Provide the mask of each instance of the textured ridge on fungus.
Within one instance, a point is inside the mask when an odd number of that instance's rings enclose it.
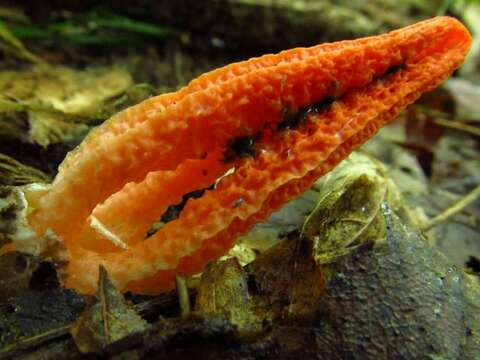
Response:
[[[343,132],[344,139],[340,139],[341,148],[336,149],[333,157],[322,162],[321,147],[328,147],[321,137],[316,141],[311,139],[307,129],[303,143],[297,138],[290,142],[283,138],[278,143],[282,149],[275,149],[272,154],[281,154],[283,150],[292,148],[297,150],[297,157],[302,158],[297,162],[302,164],[305,169],[309,168],[307,159],[311,158],[311,170],[304,174],[296,174],[283,163],[279,165],[280,155],[264,163],[269,165],[262,173],[273,178],[263,182],[264,186],[256,192],[257,196],[255,200],[262,203],[262,208],[251,211],[252,217],[232,213],[227,204],[225,214],[230,217],[231,221],[225,220],[220,223],[226,227],[219,232],[215,229],[204,235],[205,240],[201,244],[205,244],[204,248],[190,257],[196,258],[197,268],[182,268],[181,264],[176,268],[179,272],[187,274],[198,272],[205,263],[225,253],[231,245],[235,236],[246,231],[257,222],[265,218],[289,199],[299,195],[309,187],[314,180],[323,174],[349,154],[353,148],[363,143],[364,139],[370,137],[387,121],[394,117],[407,105],[420,95],[419,88],[423,89],[430,81],[430,76],[443,73],[442,67],[435,68],[435,64],[432,60],[430,68],[424,63],[419,69],[429,68],[429,77],[424,76],[414,84],[411,79],[417,78],[420,74],[414,71],[407,73],[410,78],[404,79],[403,83],[399,81],[391,80],[389,87],[385,87],[381,81],[365,91],[348,97],[344,106],[340,105],[337,111],[345,110],[345,114],[337,114],[337,117],[346,119],[359,112],[363,115],[367,115],[364,108],[365,100],[370,100],[369,105],[370,110],[380,108],[375,102],[376,98],[381,98],[381,93],[387,93],[389,102],[383,103],[385,111],[375,114],[373,110],[370,118],[376,121],[369,121],[368,115],[360,118],[355,126],[345,122],[353,128],[359,126],[361,132],[347,131]],[[209,207],[217,207],[221,204],[205,206],[206,197],[191,201],[201,209]],[[241,182],[233,175],[230,182],[235,187],[240,187]],[[275,171],[275,167],[281,168],[285,170],[283,179]],[[195,230],[196,240],[203,238],[201,228]],[[202,218],[202,211],[193,208],[190,212]],[[434,79],[435,86],[447,76],[443,75]],[[258,194],[270,194],[266,200],[258,199]],[[255,179],[259,177],[259,172],[252,172],[250,178]],[[225,199],[224,195],[214,192],[210,192],[221,199]],[[176,224],[176,229],[188,229],[188,225],[183,226]],[[390,92],[398,87],[400,88],[395,97]],[[198,223],[198,219],[191,219],[191,224]],[[335,115],[325,113],[325,117],[331,118]],[[315,128],[314,133],[319,134],[324,133]],[[169,245],[164,240],[163,245],[167,250]],[[194,263],[191,259],[182,263],[190,264]],[[321,163],[325,166],[315,167],[316,163]],[[275,189],[275,182],[282,184]],[[398,86],[410,83],[410,87]],[[335,123],[341,123],[340,119],[334,119]],[[227,194],[235,193],[229,190],[225,190]],[[176,232],[176,236],[180,237],[185,236]],[[183,217],[188,216],[186,208]],[[176,238],[170,241],[177,243]],[[162,245],[157,244],[158,250]],[[400,74],[393,76],[400,78]],[[321,118],[315,120],[322,122]],[[292,152],[291,157],[296,157]],[[276,177],[270,175],[276,173]]]
[[[139,182],[152,170],[173,170],[185,158],[199,158],[216,147],[224,145],[230,139],[261,130],[265,124],[278,121],[285,105],[294,109],[315,102],[332,93],[332,86],[338,92],[365,85],[374,75],[383,73],[389,66],[399,64],[413,50],[420,52],[440,41],[452,29],[438,21],[428,26],[413,25],[402,32],[396,32],[361,42],[361,46],[348,46],[321,52],[320,56],[310,55],[303,57],[306,51],[302,51],[290,61],[280,61],[278,65],[259,68],[207,87],[202,91],[188,93],[159,112],[147,105],[139,105],[139,111],[126,111],[125,116],[132,112],[147,120],[117,136],[102,136],[102,130],[96,131],[103,140],[91,151],[88,138],[78,151],[81,156],[71,156],[75,161],[67,160],[60,170],[51,191],[40,200],[37,207],[46,209],[37,213],[38,219],[32,218],[32,224],[41,232],[49,226],[62,237],[69,239],[80,229],[72,225],[72,219],[85,219],[96,205],[121,188],[126,182]],[[88,193],[89,202],[79,201],[64,207],[65,195]],[[120,116],[108,124],[123,123]],[[56,214],[54,220],[49,215]],[[424,41],[427,36],[430,42]]]
[[[114,234],[128,247],[142,240],[153,223],[158,221],[169,205],[180,203],[184,194],[208,187],[212,184],[232,166],[221,161],[222,152],[210,153],[205,159],[195,160],[187,160],[179,165],[175,171],[160,171],[150,172],[140,184],[129,183],[119,192],[113,195],[104,203],[97,206],[91,214]],[[77,239],[84,247],[93,249],[98,252],[118,251],[122,249],[110,242],[86,223]],[[192,178],[197,180],[192,182]],[[130,199],[135,199],[134,203]],[[126,202],[130,206],[125,206]]]
[[[65,285],[87,293],[95,290],[99,264],[104,264],[117,287],[147,293],[163,291],[171,287],[175,273],[187,275],[200,271],[206,262],[225,253],[234,242],[235,237],[308,188],[314,180],[328,171],[420,95],[436,86],[460,65],[470,45],[470,35],[459,22],[450,18],[436,18],[385,35],[357,40],[321,45],[307,49],[296,49],[227,66],[201,76],[176,93],[153,98],[119,114],[88,137],[79,149],[67,158],[51,188],[35,205],[36,209],[29,222],[40,235],[49,227],[62,238],[70,252],[71,260],[66,269]],[[236,172],[223,178],[213,190],[206,191],[200,198],[189,200],[177,219],[166,224],[150,238],[144,240],[146,230],[167,206],[178,201],[184,193],[205,187],[233,166]],[[238,158],[228,165],[220,156],[232,141],[243,136],[257,136],[255,158]],[[304,120],[293,129],[277,130],[285,112],[293,113],[329,97],[338,99],[319,111],[307,112]],[[92,214],[131,248],[125,250],[116,248],[88,226],[88,216]],[[207,170],[205,177],[198,176]]]
[[[291,62],[292,60],[304,58],[311,56],[319,56],[323,52],[363,46],[374,41],[380,44],[382,37],[385,38],[385,42],[391,42],[395,40],[394,37],[403,37],[407,31],[424,33],[426,37],[437,31],[442,32],[438,27],[432,27],[430,22],[437,22],[437,19],[431,19],[400,30],[394,31],[388,34],[378,36],[374,38],[366,38],[355,40],[347,40],[334,43],[326,43],[308,48],[297,48],[283,51],[278,54],[269,54],[225,66],[204,74],[193,80],[185,87],[176,92],[163,94],[147,100],[137,105],[131,107],[117,114],[100,127],[91,132],[87,138],[85,144],[91,145],[98,142],[105,134],[110,133],[117,135],[145,121],[146,120],[145,109],[151,112],[161,111],[167,106],[182,98],[182,96],[205,89],[210,86],[220,83],[237,76],[243,75],[257,69],[275,66],[282,62]],[[388,43],[379,45],[388,46]]]

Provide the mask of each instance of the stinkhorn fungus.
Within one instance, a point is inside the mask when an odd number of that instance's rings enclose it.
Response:
[[[319,177],[326,173],[425,92],[434,89],[461,64],[470,46],[471,38],[464,26],[454,18],[438,17],[380,36],[289,50],[229,65],[202,75],[177,92],[158,96],[123,111],[90,133],[80,146],[66,157],[55,180],[46,191],[24,190],[31,209],[28,219],[29,225],[39,237],[51,230],[61,241],[70,255],[62,279],[63,285],[87,294],[96,290],[99,265],[103,265],[118,288],[143,293],[158,293],[173,287],[175,274],[190,275],[201,271],[206,262],[225,254],[233,244],[237,235],[245,233],[256,223],[264,220],[287,201],[300,195]],[[188,200],[176,218],[167,222],[151,236],[146,235],[151,227],[171,205],[180,203],[187,193],[202,190]]]

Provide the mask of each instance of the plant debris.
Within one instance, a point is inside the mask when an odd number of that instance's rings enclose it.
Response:
[[[439,89],[427,95],[334,170],[316,182],[312,188],[240,238],[227,256],[209,264],[202,275],[185,279],[192,312],[181,316],[177,290],[154,297],[117,293],[102,270],[97,300],[59,288],[56,270],[67,258],[55,263],[15,251],[0,255],[0,359],[166,358],[251,359],[326,359],[337,358],[368,359],[389,358],[476,359],[480,353],[479,227],[480,213],[478,199],[452,213],[449,209],[477,189],[480,182],[479,150],[480,6],[474,1],[406,1],[387,0],[340,2],[228,0],[211,4],[207,12],[199,2],[134,1],[126,5],[115,2],[61,4],[57,1],[0,6],[0,196],[0,247],[10,243],[12,236],[32,236],[24,232],[26,206],[17,186],[50,182],[65,154],[79,143],[89,130],[115,113],[159,93],[173,91],[201,73],[227,63],[286,48],[377,33],[438,14],[450,14],[462,20],[474,35],[472,51],[461,69]],[[259,156],[256,137],[234,143],[234,156]],[[48,247],[61,252],[57,237],[35,240],[30,252],[41,253]],[[302,112],[287,123],[293,127],[305,120]],[[179,206],[172,206],[168,214],[173,220],[187,199]],[[231,206],[242,206],[241,198]]]
[[[385,175],[385,168],[365,155],[355,154],[350,161],[333,172],[319,186],[323,191],[313,212],[306,220],[303,230],[291,233],[288,239],[260,255],[242,270],[235,258],[207,266],[198,287],[194,313],[187,316],[163,318],[148,326],[133,309],[124,303],[123,296],[114,289],[102,270],[99,301],[80,316],[72,331],[81,351],[94,352],[105,357],[126,355],[144,358],[153,354],[181,358],[202,354],[213,359],[252,356],[289,358],[293,357],[326,358],[352,356],[362,358],[372,358],[430,353],[435,356],[454,357],[461,353],[472,360],[479,349],[478,302],[480,298],[480,287],[474,279],[458,270],[414,229],[410,215],[393,183]],[[34,354],[57,354],[74,346],[72,342],[64,339],[66,329],[61,328],[54,337],[56,346],[41,342],[36,347]],[[342,223],[350,226],[352,231],[340,231]],[[330,193],[327,183],[338,184]],[[71,358],[79,358],[80,354],[72,351]],[[449,332],[442,331],[447,323]],[[355,172],[347,171],[353,165]]]
[[[139,332],[148,328],[148,324],[136,313],[134,309],[126,304],[121,293],[116,289],[108,278],[106,270],[102,267],[100,270],[99,285],[97,294],[98,302],[82,313],[70,330],[77,346],[82,353],[97,353],[103,350],[107,346],[133,333]]]
[[[34,291],[29,291],[6,301],[0,304],[0,357],[4,357],[8,355],[12,355],[18,351],[37,346],[51,339],[68,333],[69,326],[77,317],[86,305],[84,299],[71,290],[61,289],[40,292]]]
[[[51,181],[50,177],[42,172],[42,171],[32,167],[25,165],[14,159],[6,155],[0,153],[0,186],[10,185],[11,186],[17,186],[24,185],[32,183],[40,183],[44,182],[46,183]]]
[[[254,307],[250,300],[248,282],[246,274],[236,258],[231,258],[227,260],[215,263],[210,263],[206,268],[202,275],[196,300],[195,310],[206,316],[216,315],[219,316],[223,315],[234,325],[241,331],[253,331],[261,329],[261,323],[255,313]]]

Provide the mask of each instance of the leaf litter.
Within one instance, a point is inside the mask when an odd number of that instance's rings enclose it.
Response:
[[[90,353],[99,352],[109,345],[129,335],[146,330],[149,325],[135,311],[132,307],[126,304],[121,293],[115,288],[109,279],[105,269],[101,267],[100,271],[98,292],[97,295],[98,302],[82,313],[71,328],[71,333],[79,350],[83,353]]]
[[[134,305],[155,320],[150,328],[111,286],[103,273],[104,292],[97,303],[79,315],[89,300],[53,288],[41,293],[28,290],[32,276],[39,264],[35,258],[2,257],[2,269],[13,269],[11,279],[20,279],[18,289],[5,289],[1,307],[2,324],[0,357],[16,354],[62,354],[73,345],[66,338],[74,320],[79,348],[87,352],[145,356],[152,353],[191,355],[204,354],[219,358],[227,354],[269,356],[280,352],[293,356],[320,354],[320,358],[358,354],[377,357],[394,354],[401,356],[430,352],[432,356],[473,358],[480,351],[478,322],[479,281],[457,269],[436,250],[441,249],[462,270],[468,261],[480,258],[478,200],[426,233],[429,242],[425,241],[417,229],[462,198],[480,182],[478,139],[463,131],[444,128],[436,118],[474,126],[478,116],[478,86],[469,79],[477,76],[474,62],[466,63],[467,77],[453,79],[446,83],[444,93],[434,105],[426,98],[417,110],[405,115],[409,122],[424,124],[413,130],[408,123],[397,123],[383,130],[362,149],[370,156],[355,154],[327,177],[321,179],[301,198],[291,203],[241,239],[230,255],[234,257],[209,266],[199,281],[189,281],[195,304],[193,314],[177,318],[178,311],[166,310],[178,307],[174,292]],[[133,85],[132,75],[117,67],[81,71],[40,65],[17,73],[2,72],[0,108],[0,137],[23,143],[34,143],[47,148],[56,143],[70,145],[81,140],[88,128],[122,108],[145,98],[156,91],[154,87]],[[2,157],[4,166],[0,175],[4,184],[15,185],[49,177],[7,157]],[[11,214],[17,200],[2,195],[0,238],[12,232]],[[123,309],[128,315],[118,323],[107,309]],[[50,308],[44,303],[31,305],[40,293],[58,306]],[[90,90],[99,88],[95,78],[114,79],[99,93]],[[58,89],[43,82],[52,77],[64,82]],[[29,322],[43,312],[42,324]],[[132,331],[134,340],[119,347],[118,339],[132,339]],[[476,10],[471,8],[468,17],[475,18]],[[65,88],[69,95],[65,99],[60,95]],[[71,357],[79,357],[81,353],[71,352]]]

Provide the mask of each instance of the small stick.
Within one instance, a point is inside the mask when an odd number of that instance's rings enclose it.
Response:
[[[438,225],[446,220],[450,217],[459,212],[464,208],[477,199],[480,195],[480,184],[478,186],[457,202],[452,206],[448,208],[438,215],[428,221],[422,228],[423,231],[426,231]]]
[[[475,136],[479,136],[480,138],[480,128],[460,122],[456,121],[452,121],[438,118],[431,120],[436,124],[445,127],[454,129],[466,132]]]
[[[445,118],[449,115],[442,111],[436,110],[424,106],[418,105],[414,108],[422,114],[430,117],[428,120],[440,126],[457,130],[465,132],[471,134],[475,136],[480,136],[480,130],[479,128],[454,119],[452,120],[448,120]]]
[[[177,274],[175,278],[176,280],[176,285],[179,302],[182,317],[183,316],[187,315],[191,312],[190,305],[189,294],[188,289],[185,278],[178,275]]]

